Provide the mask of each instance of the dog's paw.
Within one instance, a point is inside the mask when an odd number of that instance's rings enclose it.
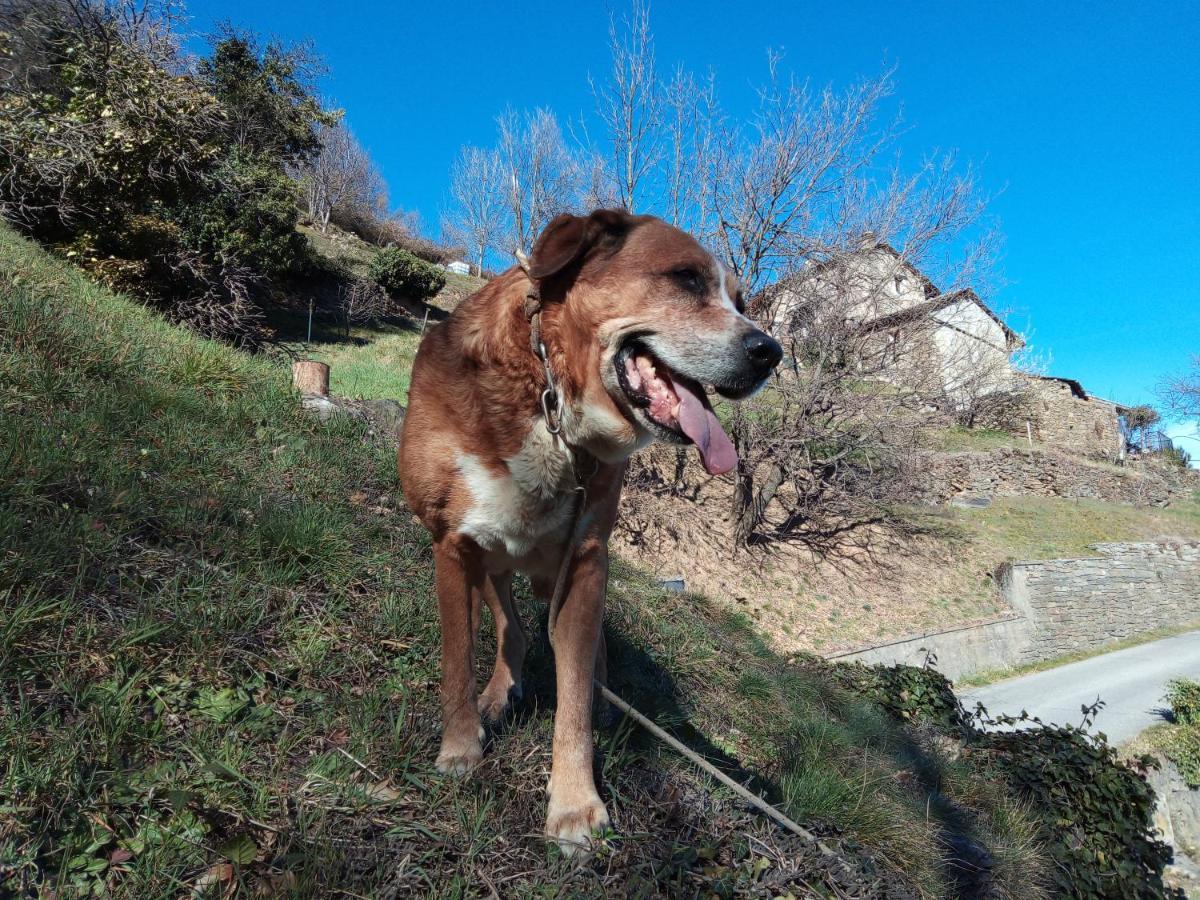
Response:
[[[489,723],[495,723],[500,721],[509,707],[511,702],[520,699],[523,694],[521,685],[490,682],[479,696],[478,703],[479,714]]]
[[[609,827],[610,819],[604,804],[597,796],[578,805],[570,806],[556,804],[551,797],[546,826],[546,838],[555,842],[566,857],[589,854],[593,850],[596,835]]]
[[[440,751],[435,763],[437,770],[443,774],[462,775],[466,774],[479,765],[483,758],[482,740],[484,735],[483,729],[479,728],[475,738],[456,739],[446,735],[443,739]]]

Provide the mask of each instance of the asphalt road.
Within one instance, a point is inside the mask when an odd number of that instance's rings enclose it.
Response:
[[[1107,703],[1096,718],[1093,730],[1105,733],[1112,744],[1125,743],[1150,725],[1163,721],[1165,684],[1172,678],[1182,676],[1200,678],[1200,631],[1194,631],[1040,672],[1008,679],[985,687],[965,690],[960,695],[968,709],[972,709],[978,699],[994,715],[1000,713],[1018,715],[1023,709],[1051,724],[1080,724],[1082,705],[1093,703],[1098,697]]]

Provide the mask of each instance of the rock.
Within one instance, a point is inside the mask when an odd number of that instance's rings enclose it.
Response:
[[[1171,845],[1176,857],[1167,872],[1177,881],[1193,888],[1200,886],[1200,866],[1196,863],[1200,855],[1200,790],[1189,788],[1175,765],[1165,758],[1159,757],[1159,768],[1149,771],[1147,779],[1157,798],[1153,823],[1164,840]]]
[[[992,497],[985,495],[964,493],[952,498],[949,505],[956,507],[969,508],[986,508],[991,506],[992,502]]]
[[[377,399],[373,400],[361,401],[361,407],[368,420],[381,432],[392,436],[398,441],[403,425],[406,409],[399,402],[389,399]]]
[[[386,437],[391,441],[398,444],[406,410],[399,402],[390,399],[354,400],[333,396],[324,396],[312,394],[306,394],[301,397],[302,408],[315,416],[323,422],[338,414],[346,415],[367,423],[378,433]]]

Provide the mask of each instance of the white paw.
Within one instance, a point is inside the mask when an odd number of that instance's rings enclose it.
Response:
[[[554,841],[566,857],[590,853],[594,846],[596,834],[609,827],[610,819],[604,804],[597,796],[581,804],[569,806],[556,804],[552,796],[550,801],[546,826],[547,839]]]
[[[479,765],[483,757],[482,740],[485,734],[481,726],[474,740],[455,740],[444,736],[440,751],[435,763],[437,770],[443,774],[464,775]]]

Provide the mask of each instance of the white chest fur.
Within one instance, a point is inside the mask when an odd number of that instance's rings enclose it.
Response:
[[[575,481],[573,455],[565,443],[547,431],[544,420],[535,420],[520,450],[506,462],[506,472],[495,472],[488,468],[474,455],[460,451],[457,459],[458,467],[473,500],[459,527],[459,532],[470,537],[486,551],[504,553],[515,560],[526,557],[550,534],[562,534],[570,525]]]

